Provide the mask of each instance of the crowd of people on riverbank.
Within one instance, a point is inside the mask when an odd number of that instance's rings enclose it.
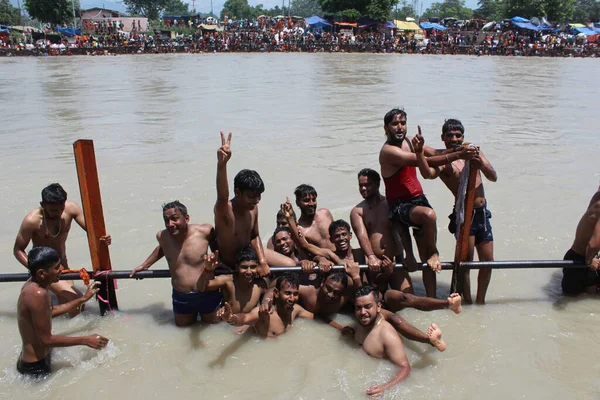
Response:
[[[404,34],[393,36],[390,31],[345,30],[337,32],[311,31],[298,24],[288,24],[281,20],[275,25],[256,27],[251,24],[242,25],[238,23],[231,26],[225,25],[222,31],[200,30],[188,35],[166,36],[163,31],[145,32],[135,29],[130,32],[120,31],[117,26],[101,25],[74,37],[62,37],[59,43],[52,43],[47,40],[34,40],[30,34],[24,33],[20,38],[0,39],[0,55],[108,55],[142,53],[167,53],[182,52],[186,53],[241,52],[359,52],[421,54],[456,54],[522,56],[560,56],[597,57],[599,52],[597,42],[589,42],[584,38],[557,32],[547,34],[515,30],[499,32],[461,31],[429,32],[424,35]]]

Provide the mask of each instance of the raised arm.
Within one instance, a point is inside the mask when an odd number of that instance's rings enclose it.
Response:
[[[213,254],[204,255],[203,266],[202,271],[197,282],[197,292],[214,291],[226,287],[231,280],[231,275],[220,275],[215,278],[214,272],[219,263],[218,250]]]
[[[495,170],[491,164],[487,159],[484,154],[480,151],[478,156],[473,159],[473,161],[475,164],[489,181],[493,182],[497,182],[497,174]]]
[[[216,179],[217,197],[215,208],[215,212],[222,216],[228,215],[229,207],[229,191],[227,175],[227,163],[230,159],[232,154],[230,148],[232,136],[231,131],[226,141],[223,132],[220,132],[222,145],[217,152],[217,175]]]
[[[35,230],[35,225],[31,219],[29,215],[23,220],[17,235],[15,241],[13,249],[13,253],[15,257],[23,266],[27,267],[28,263],[28,257],[25,251],[29,244],[32,238],[33,234]]]
[[[367,389],[367,395],[377,395],[381,394],[386,390],[397,384],[406,378],[410,374],[411,368],[400,338],[394,330],[390,326],[386,331],[381,333],[381,338],[385,354],[388,359],[399,368],[392,380],[385,384],[372,386]]]
[[[75,299],[63,304],[52,306],[51,313],[53,318],[70,312],[81,307],[84,303],[88,301],[98,292],[100,283],[101,282],[93,281],[89,283],[88,288],[85,294],[81,297]]]
[[[297,225],[292,215],[292,207],[289,198],[286,198],[286,202],[281,205],[281,210],[289,225],[292,234],[292,238],[297,245],[304,250],[314,256],[327,258],[332,261],[337,265],[343,265],[342,261],[334,252],[329,249],[323,249],[308,242],[304,236],[299,233]]]
[[[413,136],[412,142],[416,157],[417,161],[417,165],[422,176],[426,179],[433,179],[437,178],[439,174],[439,169],[430,167],[428,160],[425,156],[424,151],[424,139],[421,134],[421,130],[419,125],[419,132],[414,138]]]
[[[254,308],[248,313],[238,313],[236,314],[232,313],[231,307],[229,303],[225,302],[223,307],[217,312],[217,316],[223,320],[231,325],[240,326],[245,325],[249,325],[254,326],[259,320],[259,308],[258,306]],[[272,307],[272,301],[271,304]]]

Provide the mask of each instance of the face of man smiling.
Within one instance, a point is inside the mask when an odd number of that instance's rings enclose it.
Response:
[[[334,231],[331,240],[335,246],[337,252],[343,252],[347,251],[350,247],[350,241],[352,238],[352,233],[348,231],[348,229],[344,227],[340,227]]]

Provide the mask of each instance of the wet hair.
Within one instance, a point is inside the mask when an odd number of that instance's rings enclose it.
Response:
[[[234,181],[234,189],[238,189],[242,192],[249,191],[254,191],[260,193],[264,193],[265,189],[263,181],[260,176],[256,171],[247,169],[243,169],[235,176]]]
[[[354,293],[353,299],[355,300],[361,297],[367,296],[371,294],[373,294],[374,299],[377,304],[381,301],[379,291],[372,287],[373,286],[366,285],[357,289]]]
[[[359,178],[363,176],[365,176],[374,182],[379,186],[380,184],[381,178],[379,174],[379,173],[372,169],[368,168],[365,168],[360,171],[359,170],[358,176]]]
[[[62,204],[66,202],[67,198],[67,193],[59,183],[52,183],[43,189],[41,192],[42,203],[49,204]]]
[[[324,281],[328,280],[329,279],[334,282],[338,282],[342,284],[346,289],[348,285],[348,275],[343,272],[339,271],[337,272],[333,272],[328,275],[325,279]]]
[[[61,260],[59,255],[54,249],[47,247],[41,246],[39,247],[34,247],[28,254],[28,263],[27,267],[29,270],[31,275],[35,276],[38,270],[42,269],[46,270]]]
[[[284,218],[285,217],[283,212],[280,209],[277,213],[276,218],[276,220],[279,220]],[[296,221],[297,221],[296,215],[293,209],[292,210],[292,216],[295,222]]]
[[[442,128],[442,134],[444,135],[450,131],[459,130],[463,135],[464,133],[464,127],[460,120],[454,119],[447,119],[443,125]]]
[[[180,211],[183,216],[187,216],[188,214],[187,207],[177,200],[173,201],[165,204],[163,204],[162,208],[163,212],[170,209],[175,208],[176,208]]]
[[[400,115],[405,117],[406,118],[407,117],[407,113],[402,109],[398,108],[394,108],[384,115],[384,125],[387,125],[392,122],[392,121],[396,115]]]
[[[272,236],[272,238],[273,242],[275,242],[275,237],[278,233],[283,232],[287,232],[292,238],[292,233],[290,228],[286,226],[284,226],[276,228]]]
[[[334,235],[335,231],[341,228],[345,228],[350,234],[351,230],[350,225],[345,221],[341,219],[334,221],[329,225],[328,231],[331,238]]]
[[[236,265],[238,265],[245,261],[254,261],[258,262],[258,257],[255,251],[251,246],[247,246],[238,251],[236,255]]]
[[[294,288],[299,288],[299,277],[297,273],[291,272],[284,272],[277,280],[276,284],[276,288],[279,292],[280,291],[282,287],[284,282],[288,282],[291,287]]]
[[[317,192],[314,187],[311,186],[306,184],[301,184],[295,188],[294,193],[297,200],[302,198],[308,195],[313,195],[316,199],[317,195]]]

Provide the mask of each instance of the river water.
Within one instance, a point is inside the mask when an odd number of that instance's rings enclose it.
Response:
[[[107,229],[112,236],[111,254],[113,269],[130,269],[142,262],[155,246],[155,233],[162,228],[161,204],[177,198],[187,205],[193,222],[213,222],[216,159],[220,130],[233,132],[230,184],[239,168],[258,170],[267,186],[260,207],[260,229],[264,242],[274,229],[277,207],[301,183],[313,184],[319,193],[319,206],[330,208],[335,218],[348,219],[351,208],[360,201],[355,174],[364,167],[378,168],[378,153],[383,141],[382,116],[393,106],[405,106],[411,136],[421,124],[427,144],[441,148],[441,126],[446,118],[461,118],[466,128],[466,139],[480,146],[498,172],[498,183],[486,183],[498,260],[560,259],[571,244],[576,225],[599,181],[598,146],[600,66],[595,60],[572,59],[352,54],[239,54],[179,55],[102,57],[0,58],[0,97],[2,101],[0,200],[0,253],[4,273],[25,272],[11,254],[14,238],[24,215],[38,204],[43,186],[60,181],[73,201],[80,202],[71,143],[80,138],[94,139]],[[299,321],[290,333],[274,341],[262,341],[251,335],[235,336],[227,324],[178,329],[173,324],[169,280],[119,281],[119,312],[100,319],[95,303],[79,318],[55,318],[54,333],[77,335],[99,332],[112,340],[101,352],[83,347],[55,349],[55,373],[43,383],[21,379],[14,366],[21,347],[15,312],[20,283],[0,283],[0,399],[78,399],[185,398],[362,399],[367,386],[387,382],[396,370],[386,361],[375,360],[341,339],[334,329],[314,321]],[[471,399],[548,398],[597,399],[600,390],[598,298],[588,297],[572,300],[560,296],[560,271],[548,270],[497,270],[493,275],[485,306],[465,307],[463,313],[403,311],[404,316],[423,331],[433,321],[441,326],[449,349],[442,354],[425,345],[403,340],[413,369],[410,377],[386,394],[385,398]],[[439,247],[443,261],[453,258],[453,238],[445,229],[454,199],[440,181],[426,181],[423,186],[438,215]],[[75,224],[67,245],[71,268],[91,268],[85,235]],[[443,272],[438,279],[438,297],[447,296],[451,272]],[[338,316],[342,324],[352,320],[347,316]],[[153,268],[167,268],[163,260]],[[417,293],[424,293],[417,277]]]

